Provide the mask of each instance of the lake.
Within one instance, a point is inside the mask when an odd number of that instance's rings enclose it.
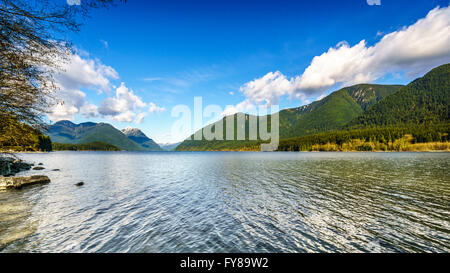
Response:
[[[135,152],[54,152],[46,154],[20,154],[21,158],[34,163],[42,162],[47,169],[40,171],[27,171],[19,175],[43,174],[52,178],[50,184],[0,192],[0,251],[5,252],[450,252],[450,153],[308,153],[190,152],[143,153]],[[86,183],[81,187],[74,186],[79,181]]]

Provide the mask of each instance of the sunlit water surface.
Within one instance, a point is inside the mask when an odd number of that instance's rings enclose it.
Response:
[[[0,192],[0,251],[7,252],[450,252],[450,181],[449,177],[450,157],[448,153],[234,153],[230,152],[176,153],[88,152],[55,152],[47,154],[24,154],[19,156],[29,161],[44,164],[46,170],[25,172],[20,175],[45,174],[53,181],[47,185]],[[73,184],[83,180],[86,184],[80,188]]]

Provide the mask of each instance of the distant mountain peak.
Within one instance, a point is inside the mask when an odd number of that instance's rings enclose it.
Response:
[[[72,127],[77,125],[72,122],[68,120],[61,120],[56,122],[55,121],[54,125],[61,125],[68,126]]]
[[[102,124],[103,123],[86,122],[77,124],[72,122],[73,121],[65,120],[61,120],[56,122],[52,125],[66,126],[69,127],[80,127],[94,126]]]
[[[147,137],[141,130],[137,128],[128,127],[122,130],[121,130],[123,134],[127,135],[125,136],[143,137]]]
[[[85,122],[83,123],[81,123],[76,126],[90,127],[99,125],[103,125],[103,123],[86,122]]]
[[[122,150],[139,151],[162,151],[161,147],[159,146],[150,139],[141,131],[135,128],[127,128],[121,131],[110,124],[101,122],[100,123],[88,122],[77,124],[67,120],[62,120],[51,125],[47,131],[53,142],[76,144],[89,143],[99,141],[116,146]]]
[[[141,130],[137,128],[128,127],[120,131],[131,140],[137,143],[143,147],[148,149],[157,150],[155,151],[162,150],[160,146],[157,144],[151,139],[144,134]]]

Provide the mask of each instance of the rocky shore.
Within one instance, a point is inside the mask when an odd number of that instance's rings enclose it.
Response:
[[[50,179],[46,176],[38,175],[34,176],[26,177],[1,177],[0,175],[0,189],[19,189],[25,186],[33,185],[38,184],[45,184],[50,183]]]
[[[12,176],[22,171],[30,170],[34,165],[34,164],[27,163],[19,159],[17,159],[9,157],[0,157],[0,175],[5,177]]]
[[[18,189],[28,185],[43,184],[49,183],[50,179],[46,176],[39,175],[27,177],[13,177],[18,173],[22,171],[30,170],[34,165],[15,158],[9,157],[0,157],[0,189]]]

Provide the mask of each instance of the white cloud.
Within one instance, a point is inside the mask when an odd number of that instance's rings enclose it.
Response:
[[[151,82],[156,81],[160,81],[164,80],[164,78],[158,77],[150,77],[142,79],[145,81]]]
[[[68,60],[61,60],[60,65],[60,71],[54,75],[55,80],[55,84],[59,89],[55,95],[57,104],[52,107],[48,116],[50,120],[55,121],[67,119],[73,120],[76,114],[81,114],[88,118],[94,117],[98,116],[98,107],[87,102],[85,93],[79,89],[86,88],[96,88],[101,91],[110,91],[110,79],[118,79],[118,73],[112,67],[104,65],[98,60],[89,59],[88,54],[84,54],[85,58],[77,54],[68,55]]]
[[[156,103],[150,102],[149,105],[149,112],[152,113],[164,112],[167,110],[163,107],[160,107],[155,104]]]
[[[89,118],[97,117],[99,113],[98,112],[98,108],[97,106],[93,104],[86,103],[80,108],[80,112],[84,117]]]
[[[326,95],[324,94],[322,95],[319,96],[319,98],[318,96],[316,100],[319,101],[326,97]]]
[[[79,5],[81,4],[81,0],[67,0],[67,4],[72,6],[73,5]]]
[[[247,113],[256,109],[254,104],[248,99],[247,99],[243,101],[234,106],[227,106],[223,112],[222,115],[225,116],[231,115],[240,112],[247,112]]]
[[[145,118],[147,114],[142,112],[143,113],[139,113],[136,118],[136,124],[142,124],[144,119]]]
[[[48,116],[51,121],[68,120],[73,120],[75,115],[79,113],[79,109],[72,105],[67,105],[67,106],[61,103],[59,103],[52,107],[52,111],[48,114]]]
[[[88,53],[79,52],[83,57],[77,54],[70,55],[68,62],[61,62],[61,71],[55,75],[55,83],[59,89],[56,95],[56,100],[57,104],[53,106],[48,116],[50,120],[55,121],[66,119],[73,120],[76,115],[80,114],[87,118],[98,117],[108,117],[114,121],[142,123],[147,114],[140,111],[148,105],[122,82],[118,88],[109,81],[112,79],[118,79],[118,74],[112,67],[104,65],[98,60],[90,59]],[[95,88],[101,93],[110,91],[112,86],[115,90],[115,96],[106,98],[99,107],[88,102],[86,98],[86,93],[79,89],[85,88],[88,89]],[[165,111],[165,108],[157,106],[153,103],[150,103],[150,112],[160,112]]]
[[[127,123],[133,122],[134,119],[136,115],[134,112],[130,111],[126,111],[122,113],[120,113],[111,117],[111,119],[116,121],[123,122],[129,122]]]
[[[268,106],[278,103],[280,97],[286,96],[303,99],[321,94],[331,87],[338,85],[350,85],[360,83],[372,82],[389,73],[405,72],[410,78],[416,77],[438,65],[450,62],[450,6],[442,8],[438,7],[430,11],[426,17],[419,20],[414,24],[397,31],[384,35],[380,41],[372,46],[368,46],[364,39],[352,47],[344,41],[333,47],[319,56],[314,57],[311,63],[305,70],[303,74],[289,79],[279,71],[270,72],[261,78],[256,79],[243,85],[240,89],[247,99],[234,107],[234,110],[241,111],[252,104],[264,105]]]
[[[239,112],[247,112],[256,111],[256,105],[260,105],[269,106],[277,104],[282,96],[293,93],[295,86],[295,79],[289,79],[279,71],[274,72],[270,72],[261,78],[256,79],[247,83],[240,87],[239,91],[243,93],[246,98],[245,100],[235,106],[228,106],[223,113],[225,115],[230,115]],[[301,99],[301,93],[296,96]]]
[[[367,4],[370,5],[381,5],[381,0],[367,0]]]
[[[261,78],[252,81],[247,83],[241,87],[239,91],[243,93],[247,98],[251,98],[252,101],[259,105],[264,104],[268,105],[277,104],[279,97],[286,94],[286,91],[292,89],[293,84],[293,80],[288,80],[281,72],[277,71],[275,72],[270,72]]]
[[[404,71],[411,77],[417,76],[436,66],[450,61],[450,6],[446,8],[435,8],[424,18],[419,20],[414,24],[401,30],[386,35],[374,46],[368,48],[365,39],[351,48],[347,43],[342,43],[319,56],[315,57],[302,76],[296,79],[296,90],[321,90],[338,83],[346,85],[350,84],[373,81],[389,73],[397,71]]]
[[[62,87],[73,90],[83,88],[99,88],[99,91],[110,91],[110,83],[109,79],[118,79],[118,74],[112,67],[104,65],[98,60],[83,58],[77,54],[72,54],[67,62],[62,60],[60,66],[62,71],[54,76],[56,80]]]
[[[133,111],[147,106],[147,104],[143,102],[141,98],[135,95],[132,90],[128,89],[123,82],[122,82],[120,87],[117,88],[115,97],[111,97],[104,100],[101,104],[98,110],[101,115],[106,116],[110,116],[113,120],[125,122],[131,122],[136,115]]]
[[[59,91],[56,105],[52,107],[50,112],[48,115],[50,120],[55,121],[67,119],[68,120],[73,120],[76,114],[81,114],[87,118],[91,117],[95,117],[98,115],[97,106],[91,104],[86,101],[86,94],[79,90],[70,90],[64,89]]]

